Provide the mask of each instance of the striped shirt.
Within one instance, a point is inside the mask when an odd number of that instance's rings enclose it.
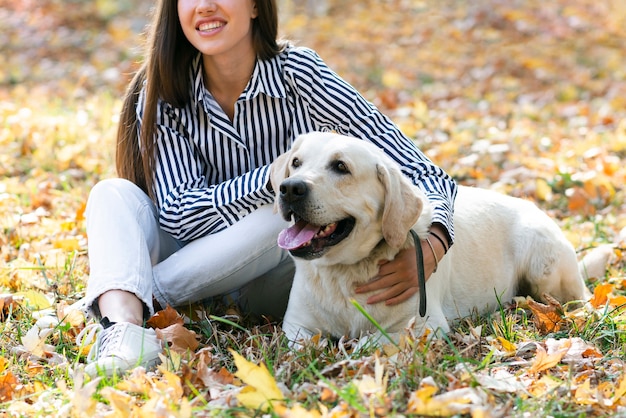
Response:
[[[313,131],[330,131],[367,140],[380,147],[399,164],[403,172],[426,193],[434,207],[433,221],[443,223],[453,240],[453,203],[456,192],[456,184],[443,170],[433,164],[398,127],[328,67],[314,51],[308,48],[291,46],[271,60],[257,60],[250,81],[235,103],[232,123],[204,85],[201,55],[193,60],[190,70],[192,82],[189,102],[183,107],[175,107],[161,100],[158,105],[154,189],[161,227],[177,239],[187,241],[225,229],[259,207],[273,202],[274,196],[269,187],[270,163],[289,148],[298,135]],[[140,124],[145,100],[145,88],[136,107]]]

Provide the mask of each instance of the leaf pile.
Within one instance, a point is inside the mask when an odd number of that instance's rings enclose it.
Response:
[[[152,1],[43,1],[4,2],[0,12],[0,235],[0,410],[10,416],[276,416],[283,417],[464,416],[483,417],[526,416],[610,416],[626,414],[626,278],[624,274],[626,143],[626,5],[623,1],[561,0],[484,0],[364,1],[328,0],[328,17],[309,14],[293,6],[280,16],[283,36],[316,49],[325,61],[398,123],[432,159],[462,183],[485,187],[532,200],[554,217],[583,258],[593,299],[585,306],[561,305],[546,295],[544,302],[521,298],[503,303],[499,311],[487,316],[464,318],[445,339],[435,340],[408,332],[399,348],[389,345],[357,349],[356,341],[316,338],[300,352],[290,351],[277,323],[269,318],[248,318],[230,307],[194,306],[176,311],[168,307],[149,321],[168,345],[162,364],[155,372],[136,369],[126,377],[87,379],[82,370],[89,347],[77,347],[75,338],[86,325],[84,316],[73,304],[83,296],[88,274],[84,210],[89,190],[99,179],[113,176],[114,137],[123,89],[141,57],[142,33]]]

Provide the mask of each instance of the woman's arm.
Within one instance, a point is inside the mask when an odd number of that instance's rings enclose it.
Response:
[[[236,222],[260,206],[273,202],[273,194],[269,189],[269,165],[264,165],[235,176],[229,179],[226,173],[236,162],[225,157],[217,158],[224,167],[214,167],[208,163],[208,158],[199,149],[190,136],[190,127],[182,122],[192,113],[187,110],[174,110],[166,104],[160,104],[157,120],[156,153],[154,172],[154,189],[161,227],[177,239],[187,241],[222,230]],[[223,169],[222,176],[227,179],[217,181],[213,178],[209,178],[210,174]],[[188,121],[196,130],[204,125],[198,121]]]

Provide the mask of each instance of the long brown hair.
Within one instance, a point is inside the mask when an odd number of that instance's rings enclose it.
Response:
[[[158,101],[162,100],[176,107],[184,107],[190,99],[191,83],[189,76],[189,68],[192,60],[199,52],[185,37],[179,22],[177,0],[159,0],[149,28],[145,61],[134,76],[126,92],[120,116],[117,134],[116,167],[118,175],[133,182],[153,198],[153,177],[157,107]],[[259,15],[253,20],[252,27],[253,46],[259,60],[270,60],[284,49],[286,42],[278,41],[278,14],[276,0],[255,0]],[[144,86],[146,96],[140,132],[136,109],[139,95]]]

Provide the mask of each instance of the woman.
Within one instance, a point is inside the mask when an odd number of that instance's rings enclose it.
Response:
[[[85,299],[88,307],[103,320],[98,344],[94,345],[86,370],[88,374],[122,372],[137,365],[149,367],[157,363],[161,345],[154,332],[141,326],[154,312],[153,300],[161,306],[180,306],[230,292],[244,310],[279,316],[284,312],[294,269],[288,254],[276,246],[276,237],[286,223],[272,211],[273,194],[269,180],[270,165],[302,132],[331,130],[368,140],[383,148],[431,199],[435,209],[431,242],[422,242],[426,275],[430,275],[453,241],[452,210],[456,187],[452,179],[428,160],[392,122],[326,66],[316,52],[277,41],[277,12],[275,0],[160,0],[152,23],[146,62],[135,77],[126,96],[119,127],[116,165],[121,178],[105,180],[94,186],[88,201],[87,226],[91,272]],[[355,291],[374,293],[367,302],[395,304],[406,300],[418,290],[414,251],[402,251],[395,260],[380,266],[379,275]]]

